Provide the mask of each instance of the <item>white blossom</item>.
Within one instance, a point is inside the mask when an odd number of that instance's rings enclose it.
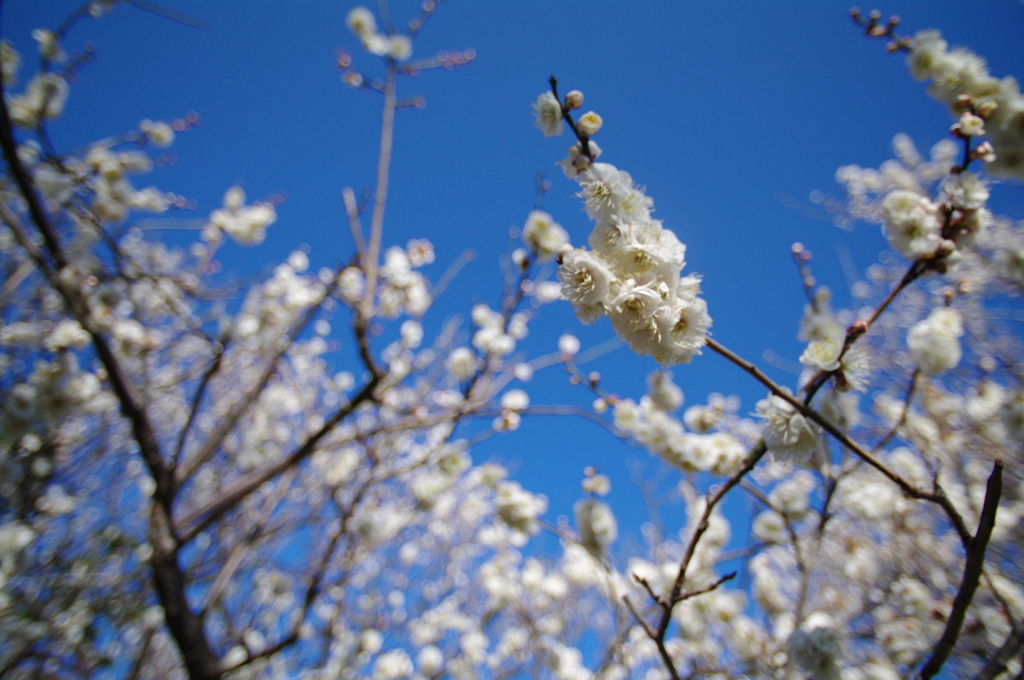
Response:
[[[561,105],[549,90],[538,96],[533,105],[534,114],[536,127],[541,130],[545,137],[562,135],[564,128],[564,123],[562,118]]]

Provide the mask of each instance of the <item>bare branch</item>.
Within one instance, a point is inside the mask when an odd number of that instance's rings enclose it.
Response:
[[[733,579],[737,576],[737,572],[730,572],[707,586],[680,594],[676,602],[680,602],[693,597],[710,592],[718,588],[723,583]]]
[[[389,170],[392,152],[396,98],[396,73],[394,60],[389,60],[384,87],[384,105],[382,113],[381,133],[377,173],[377,183],[374,198],[374,207],[371,219],[369,242],[361,262],[366,278],[366,288],[359,310],[359,316],[365,324],[373,315],[375,290],[377,281],[378,265],[383,233],[383,222],[389,182]]]

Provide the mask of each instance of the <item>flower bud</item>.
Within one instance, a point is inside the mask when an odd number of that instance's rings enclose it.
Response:
[[[584,96],[582,92],[578,90],[571,90],[565,97],[565,109],[570,110],[581,108],[584,98]]]
[[[988,118],[995,112],[998,107],[998,103],[994,100],[987,100],[978,105],[977,110],[978,115],[983,118]]]
[[[592,111],[581,116],[577,124],[577,128],[580,134],[588,137],[597,133],[600,129],[603,122],[600,116],[596,113]]]
[[[964,112],[960,117],[958,124],[954,127],[958,129],[959,135],[967,137],[980,136],[985,134],[984,121],[981,117],[975,115],[969,112]]]
[[[996,158],[993,146],[990,142],[986,141],[975,148],[972,152],[972,158],[986,162],[993,162]]]

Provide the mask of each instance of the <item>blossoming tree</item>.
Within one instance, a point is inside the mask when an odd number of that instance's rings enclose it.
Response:
[[[475,304],[468,329],[449,322],[435,339],[423,332],[436,292],[419,269],[436,258],[428,240],[388,246],[385,219],[398,83],[407,74],[472,62],[472,50],[413,60],[414,40],[437,7],[429,0],[401,32],[366,8],[353,8],[346,22],[363,49],[383,62],[383,78],[367,78],[347,51],[337,59],[345,83],[383,95],[377,186],[368,200],[344,192],[351,259],[313,274],[305,251],[293,252],[264,279],[243,289],[217,276],[218,251],[229,241],[256,245],[277,218],[275,206],[231,186],[185,253],[134,227],[139,214],[181,209],[187,199],[132,183],[195,119],[141,123],[136,130],[65,151],[48,134],[89,54],[66,53],[70,28],[114,9],[115,1],[90,2],[55,30],[35,31],[40,67],[30,74],[12,41],[1,42],[0,138],[6,170],[0,181],[0,367],[0,677],[100,677],[505,678],[784,678],[1021,677],[1024,640],[1020,464],[1024,439],[1024,371],[1019,330],[996,313],[1024,293],[1024,229],[987,209],[994,178],[1024,180],[1024,100],[1013,77],[996,79],[973,51],[950,48],[935,30],[902,36],[898,20],[852,14],[867,36],[886,40],[954,116],[950,134],[925,161],[904,136],[893,144],[898,157],[876,170],[847,165],[836,174],[848,194],[833,210],[881,227],[897,257],[871,268],[860,309],[836,310],[811,273],[809,252],[792,247],[807,295],[798,380],[783,386],[709,334],[713,319],[698,276],[684,273],[686,249],[671,227],[652,217],[653,201],[628,173],[600,159],[601,116],[552,78],[532,107],[542,134],[574,136],[552,191],[577,191],[594,229],[580,246],[540,207],[527,216],[498,305]],[[584,417],[657,456],[685,506],[684,522],[663,535],[648,530],[642,550],[621,548],[608,477],[588,468],[573,522],[548,522],[546,499],[509,480],[504,466],[472,459],[473,443],[519,428],[522,417],[542,412],[514,382],[552,364],[568,369],[586,406],[564,405],[555,411]],[[583,324],[603,323],[651,373],[644,397],[624,398],[581,369],[579,340],[566,334],[553,355],[525,358],[516,349],[541,306],[561,298]],[[767,390],[751,418],[739,416],[737,399],[716,394],[680,414],[683,394],[666,369],[714,352],[740,367]],[[752,498],[759,509],[740,548],[729,550],[735,505]],[[335,373],[331,340],[340,328],[354,339],[358,364]],[[534,546],[541,531],[558,536],[553,555]],[[554,282],[543,280],[544,266],[557,266]]]

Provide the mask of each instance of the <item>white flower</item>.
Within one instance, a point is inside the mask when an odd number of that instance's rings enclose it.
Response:
[[[412,41],[409,36],[401,34],[397,34],[390,37],[390,43],[388,51],[389,56],[399,61],[403,61],[409,59],[412,54]]]
[[[411,239],[407,244],[405,249],[410,266],[416,268],[435,262],[435,255],[433,247],[430,241],[425,239]]]
[[[365,278],[361,269],[357,267],[353,266],[343,270],[339,276],[338,283],[338,290],[339,294],[344,301],[351,305],[361,300],[365,292]]]
[[[800,357],[800,362],[810,368],[825,371],[836,371],[840,366],[839,356],[842,349],[842,341],[834,337],[822,338],[811,342]]]
[[[915,192],[904,190],[896,190],[891,192],[882,200],[881,207],[884,224],[884,232],[891,245],[908,259],[913,260],[923,256],[932,255],[941,243],[941,224],[937,206],[926,198]]]
[[[376,659],[373,669],[373,680],[397,680],[407,677],[413,673],[413,664],[407,653],[404,650],[398,649],[383,653]]]
[[[561,265],[556,275],[562,284],[562,296],[577,308],[602,304],[608,299],[614,277],[604,259],[596,253],[582,249],[574,249],[563,256]]]
[[[842,651],[831,617],[821,612],[816,612],[807,617],[801,627],[791,635],[788,644],[793,660],[804,670],[813,672],[815,680],[830,678],[840,678],[836,663],[841,659]]]
[[[474,375],[477,369],[477,358],[473,351],[466,347],[459,347],[451,352],[445,364],[446,368],[453,378],[460,381],[469,379]]]
[[[581,116],[577,122],[577,128],[580,134],[588,137],[597,133],[602,126],[603,122],[601,117],[595,112],[591,111]]]
[[[361,6],[357,6],[351,10],[347,16],[346,21],[347,26],[356,36],[361,38],[370,34],[376,33],[376,24],[374,14],[368,9]]]
[[[431,644],[423,647],[416,656],[416,665],[421,672],[429,676],[437,675],[443,669],[444,657],[442,651],[436,646]]]
[[[681,406],[684,400],[683,392],[672,380],[671,372],[659,370],[649,374],[647,380],[648,394],[654,406],[665,412],[674,412]]]
[[[959,339],[963,334],[961,314],[955,309],[942,307],[932,311],[929,317],[915,324],[908,333],[907,342],[912,358],[925,376],[932,376],[950,369],[958,364],[962,354]]]
[[[580,544],[596,557],[603,555],[605,551],[617,538],[617,522],[609,506],[605,503],[596,499],[588,498],[577,502],[574,506],[577,526],[580,537]]]
[[[78,321],[71,319],[64,319],[58,323],[50,334],[46,339],[44,345],[49,351],[54,352],[68,348],[80,348],[85,346],[88,342],[90,336],[81,326]]]
[[[18,69],[20,68],[21,60],[20,55],[11,43],[6,40],[0,40],[0,57],[3,82],[5,86],[10,87],[16,82]]]
[[[599,222],[606,221],[617,221],[625,223],[646,223],[649,219],[649,211],[653,204],[653,200],[646,196],[640,188],[634,186],[630,175],[606,163],[594,163],[578,177],[582,190],[578,195],[585,200],[585,208],[589,217]]]
[[[554,222],[551,215],[539,210],[534,210],[529,215],[523,230],[523,239],[538,255],[540,261],[546,261],[550,259],[564,246],[568,244],[569,240],[568,235],[560,225]]]
[[[224,198],[224,208],[213,211],[210,215],[210,224],[228,234],[242,245],[256,245],[264,240],[267,227],[275,222],[277,218],[275,209],[270,203],[262,202],[247,206],[245,204],[245,192],[238,186],[234,186],[227,191]]]
[[[507,392],[503,395],[500,401],[502,408],[517,412],[525,409],[529,406],[530,400],[526,392],[520,389],[515,389]]]
[[[533,105],[536,127],[542,131],[545,137],[562,135],[564,129],[564,123],[562,117],[561,105],[550,91],[546,91],[537,98]]]
[[[712,322],[708,314],[706,301],[702,298],[680,296],[672,303],[660,306],[656,319],[657,325],[661,334],[660,351],[654,358],[663,365],[689,362],[693,356],[701,354],[701,348],[706,344],[708,331]]]
[[[541,495],[534,495],[524,490],[519,483],[510,481],[498,484],[495,501],[497,514],[507,525],[523,533],[532,534],[538,531],[537,517],[547,511],[547,498]]]
[[[568,149],[566,158],[557,163],[563,170],[567,178],[571,179],[575,179],[589,168],[592,161],[597,159],[601,155],[601,150],[595,141],[588,141],[589,157],[583,154],[581,142],[577,142]]]
[[[175,132],[168,123],[162,121],[154,122],[148,119],[144,119],[140,124],[140,130],[153,145],[162,148],[168,147],[173,143],[175,136]]]
[[[574,336],[570,334],[563,334],[558,341],[558,348],[561,353],[573,356],[579,352],[580,348],[580,341]]]
[[[53,119],[60,115],[69,93],[69,86],[66,80],[58,74],[51,72],[39,75],[31,80],[23,94],[11,97],[8,103],[10,117],[15,124],[24,127],[35,127],[41,119]]]
[[[990,194],[987,184],[974,174],[967,171],[955,174],[951,174],[946,180],[943,186],[943,191],[951,200],[955,207],[968,210],[976,210],[985,206]]]
[[[588,474],[582,482],[582,487],[584,492],[593,494],[599,496],[605,496],[610,492],[611,486],[609,478],[605,475],[601,474],[589,474],[589,472],[593,472],[593,468],[588,468]]]
[[[764,543],[784,543],[788,541],[790,537],[783,516],[772,510],[765,510],[756,516],[752,524],[751,530],[755,538]]]
[[[956,128],[963,136],[980,136],[985,135],[984,121],[981,117],[965,111],[961,115]]]
[[[763,435],[766,444],[779,459],[790,460],[801,465],[815,464],[823,453],[823,445],[819,426],[807,419],[782,397],[770,393],[767,398],[758,402],[756,408],[758,416],[765,420]]]

